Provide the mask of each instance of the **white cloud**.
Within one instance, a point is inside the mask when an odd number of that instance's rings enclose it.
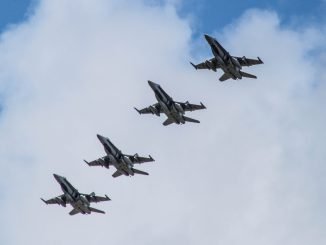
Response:
[[[1,206],[1,226],[7,235],[1,236],[4,244],[58,244],[75,243],[84,244],[97,243],[128,244],[209,244],[325,244],[326,239],[324,231],[326,217],[323,208],[325,201],[324,131],[325,73],[319,62],[325,62],[322,54],[315,55],[313,50],[322,48],[323,32],[317,27],[301,30],[281,27],[279,17],[274,13],[258,10],[250,11],[233,24],[217,34],[231,53],[249,56],[259,56],[266,62],[263,66],[245,69],[258,75],[259,79],[218,83],[216,74],[203,71],[195,72],[188,63],[191,31],[189,24],[178,17],[172,5],[148,6],[139,1],[42,1],[31,20],[3,34],[0,45],[0,63],[1,93],[4,97],[4,109],[1,120],[1,183],[4,194]],[[148,78],[158,82],[177,100],[202,101],[208,107],[207,111],[192,113],[191,117],[200,119],[202,124],[162,127],[163,118],[137,115],[132,106],[146,106],[154,102],[154,96],[147,84]],[[149,172],[151,176],[113,179],[110,171],[85,166],[81,159],[92,159],[105,154],[96,136],[96,132],[108,136],[126,153],[152,154],[156,163],[138,167]],[[95,206],[107,211],[108,215],[68,216],[69,209],[44,205],[38,197],[48,198],[60,194],[59,187],[52,177],[53,172],[66,176],[81,191],[109,195],[113,201]]]

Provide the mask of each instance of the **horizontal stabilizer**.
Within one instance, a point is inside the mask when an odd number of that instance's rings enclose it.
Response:
[[[88,208],[92,211],[90,212],[102,213],[100,214],[105,214],[105,212],[101,210],[96,209],[91,207]]]
[[[230,74],[226,73],[225,73],[219,78],[219,82],[220,80],[222,82],[227,80],[231,78]]]
[[[240,71],[240,74],[244,77],[256,79],[257,77],[254,75]]]
[[[185,121],[195,123],[200,123],[200,121],[198,120],[187,117],[183,116],[185,117],[183,117]]]
[[[135,174],[146,175],[150,175],[146,172],[145,172],[132,168],[134,169],[132,169]]]
[[[70,211],[69,215],[74,215],[79,213],[80,211],[79,210],[74,208],[74,209]]]
[[[117,171],[111,176],[115,178],[120,176],[123,174],[121,172],[117,170]]]
[[[165,119],[167,120],[162,123],[164,124],[162,125],[167,126],[171,124],[175,122],[174,121],[172,118],[167,118],[169,119]]]

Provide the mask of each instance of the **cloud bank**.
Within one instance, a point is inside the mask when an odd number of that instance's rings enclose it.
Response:
[[[217,74],[203,71],[194,71],[187,61],[210,57],[209,49],[202,38],[199,48],[193,44],[190,22],[178,16],[173,2],[157,5],[147,1],[72,1],[41,1],[29,20],[3,33],[0,40],[0,91],[3,107],[0,120],[1,188],[1,244],[97,244],[102,243],[123,244],[259,244],[325,244],[325,173],[325,98],[325,36],[322,25],[300,28],[283,27],[277,13],[263,10],[251,10],[222,30],[216,30],[215,35],[233,55],[260,56],[266,64],[245,70],[257,75],[258,79],[219,83]],[[206,111],[192,113],[191,117],[200,119],[202,124],[162,127],[163,119],[150,116],[140,116],[131,108],[145,106],[155,102],[153,94],[145,81],[149,79],[158,82],[176,100],[197,103],[201,101],[208,107]],[[97,133],[107,135],[124,153],[150,154],[156,159],[156,163],[140,166],[151,175],[115,179],[111,178],[112,170],[86,167],[82,159],[94,159],[105,154],[96,137]],[[113,201],[95,206],[107,211],[107,215],[68,216],[69,209],[53,206],[44,206],[39,197],[49,198],[61,194],[60,188],[52,177],[52,173],[64,175],[82,192],[107,193]],[[193,58],[193,51],[196,47],[200,50]]]

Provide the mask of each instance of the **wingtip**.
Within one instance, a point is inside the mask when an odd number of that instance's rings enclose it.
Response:
[[[150,154],[149,157],[152,161],[156,161],[155,160]]]
[[[200,103],[203,108],[203,109],[207,109],[207,108],[201,101]]]
[[[192,65],[197,71],[197,69],[196,65],[191,62],[189,63]]]
[[[140,114],[141,114],[140,111],[141,110],[138,110],[135,106],[134,109]]]
[[[259,56],[258,58],[257,56],[258,60],[262,63],[260,64],[264,64],[264,63]]]
[[[40,198],[46,205],[47,203],[43,198]]]
[[[106,197],[108,201],[112,201],[111,200],[106,194],[105,197]]]
[[[89,166],[90,166],[88,161],[84,160],[85,163]]]

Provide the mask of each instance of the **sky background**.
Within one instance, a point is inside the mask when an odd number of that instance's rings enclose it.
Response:
[[[325,1],[244,1],[240,4],[235,1],[129,0],[42,0],[37,2],[19,1],[0,1],[0,91],[2,112],[0,119],[0,216],[0,244],[12,245],[39,244],[101,244],[108,243],[120,245],[175,244],[267,245],[284,244],[291,245],[326,245],[326,184],[325,117],[326,91],[326,44]],[[188,61],[199,62],[212,57],[210,51],[202,33],[209,33],[217,38],[232,55],[262,58],[264,65],[243,69],[259,78],[219,83],[220,71],[195,71]],[[133,109],[134,105],[140,109],[156,102],[147,80],[158,82],[176,101],[204,102],[208,110],[193,112],[187,115],[200,120],[200,124],[173,125],[163,128],[164,116],[139,115]],[[126,154],[152,155],[156,162],[137,167],[151,174],[146,176],[112,178],[113,169],[89,168],[82,160],[92,160],[104,155],[104,150],[96,137],[98,133],[108,137]],[[46,206],[39,198],[51,198],[62,193],[53,176],[53,172],[65,176],[81,192],[109,196],[113,201],[92,206],[106,211],[107,215],[69,216],[70,207]]]
[[[201,32],[208,33],[225,26],[242,14],[246,10],[252,8],[260,8],[274,10],[279,14],[282,19],[282,23],[287,24],[307,24],[313,22],[325,21],[326,2],[322,0],[313,0],[309,1],[305,0],[301,1],[289,0],[251,0],[245,1],[227,0],[229,1],[219,0],[214,1],[210,0],[204,0],[200,1],[196,0],[190,0],[186,1],[177,1],[177,10],[180,15],[184,17],[191,15],[194,19],[195,24],[194,33],[199,36]],[[36,0],[2,0],[0,3],[0,30],[5,29],[9,25],[18,23],[24,20],[32,13],[34,8],[38,1]],[[147,0],[149,4],[155,4],[164,3],[164,1]]]

